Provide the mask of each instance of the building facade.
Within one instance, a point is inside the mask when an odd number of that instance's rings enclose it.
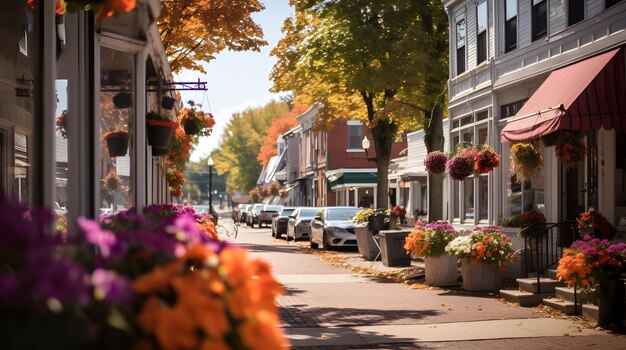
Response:
[[[164,82],[173,80],[156,23],[160,9],[158,0],[138,1],[135,10],[98,23],[91,12],[56,14],[54,1],[9,1],[1,14],[0,26],[7,41],[0,51],[0,189],[4,195],[16,197],[23,203],[35,207],[45,206],[67,214],[69,223],[79,216],[96,217],[101,213],[134,206],[140,208],[145,204],[171,201],[160,157],[153,157],[146,141],[145,116],[147,111],[158,111],[176,118],[176,110],[161,110],[161,97],[174,93],[156,89]],[[105,138],[115,132],[127,135],[128,148],[114,156]],[[102,185],[109,174],[116,174],[120,181],[117,189]]]
[[[449,86],[450,148],[462,141],[491,145],[501,156],[501,166],[487,175],[473,176],[461,181],[450,181],[450,220],[460,225],[497,224],[507,217],[533,209],[543,212],[549,222],[558,222],[575,218],[580,212],[591,209],[598,210],[619,227],[626,213],[625,141],[626,109],[624,105],[624,46],[626,42],[626,2],[610,0],[490,0],[474,1],[451,0],[443,1],[450,23],[450,73]],[[524,141],[535,142],[544,157],[544,166],[532,179],[521,184],[511,175],[509,156],[511,143]],[[555,147],[548,139],[561,130],[582,130],[587,148],[586,158],[572,168],[564,166],[555,154]]]

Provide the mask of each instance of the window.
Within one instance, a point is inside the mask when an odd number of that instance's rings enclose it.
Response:
[[[489,173],[484,175],[472,176],[468,177],[461,181],[451,181],[450,206],[450,219],[456,222],[467,224],[479,224],[480,220],[484,222],[489,219],[489,208],[490,200],[488,196],[489,190]],[[459,118],[457,120],[456,128],[451,131],[451,140],[450,149],[454,152],[458,152],[460,148],[466,146],[462,143],[472,143],[476,145],[488,144],[488,139],[489,111],[485,109]]]
[[[532,0],[532,40],[534,41],[547,35],[547,0]]]
[[[477,65],[483,62],[487,59],[488,52],[487,51],[487,32],[488,22],[487,1],[484,1],[477,6]]]
[[[545,201],[544,197],[545,181],[545,167],[543,167],[528,181],[526,181],[522,184],[518,182],[515,176],[504,174],[504,179],[508,184],[506,194],[506,200],[505,215],[508,216],[522,213],[533,209],[545,213]],[[545,148],[543,144],[539,142],[539,150],[540,154],[545,155]],[[502,166],[503,169],[509,169],[509,166]],[[508,156],[503,156],[502,159],[508,159]]]
[[[505,52],[509,52],[517,48],[517,0],[506,0],[505,3]]]
[[[351,149],[362,149],[362,126],[360,125],[348,125],[348,134],[349,140],[348,148]]]
[[[461,19],[457,21],[456,28],[456,63],[457,75],[462,74],[465,70],[465,19]]]
[[[584,14],[585,0],[568,0],[568,25],[570,26],[579,22],[584,19]]]
[[[102,213],[110,213],[125,209],[134,205],[134,187],[131,180],[134,172],[132,154],[133,138],[131,125],[134,121],[135,109],[135,76],[134,72],[135,55],[105,47],[100,49],[101,71],[100,110],[100,139],[104,140],[101,147],[100,172],[99,176],[102,181],[100,208]]]
[[[605,9],[609,8],[619,3],[624,0],[606,0],[605,3]]]

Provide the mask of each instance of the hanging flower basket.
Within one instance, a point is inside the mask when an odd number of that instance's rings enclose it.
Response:
[[[483,146],[474,159],[475,161],[475,170],[476,174],[482,174],[487,173],[498,167],[500,163],[500,159],[497,153],[487,145],[483,145]]]
[[[476,150],[470,148],[466,148],[458,154],[451,158],[446,164],[447,170],[450,176],[454,180],[461,181],[474,173]]]
[[[569,131],[561,131],[557,137],[555,144],[555,153],[565,167],[570,168],[575,168],[579,162],[585,159],[587,150],[583,138],[584,136],[582,132],[578,131],[573,132]]]
[[[56,129],[59,134],[65,139],[67,139],[67,117],[68,115],[67,110],[63,110],[61,114],[56,118]]]
[[[102,188],[110,193],[113,193],[118,191],[121,187],[121,180],[117,174],[115,170],[111,170],[103,180]]]
[[[195,120],[193,120],[185,119],[183,122],[183,126],[186,134],[190,135],[194,135],[199,134],[200,130]]]
[[[123,156],[127,154],[129,142],[129,136],[128,132],[124,131],[116,131],[112,132],[108,132],[102,135],[102,137],[105,141],[107,145],[109,156],[112,157]]]
[[[446,165],[448,158],[446,154],[442,152],[438,151],[434,151],[429,153],[424,160],[425,170],[430,174],[443,174],[446,170]]]
[[[129,108],[132,104],[132,96],[131,94],[122,92],[117,94],[113,97],[113,102],[116,108],[120,109],[124,109]]]
[[[148,141],[148,145],[158,148],[169,148],[169,146],[173,132],[178,126],[177,122],[173,122],[168,120],[159,120],[149,116],[153,114],[148,114],[146,122],[147,124],[147,129],[146,129]]]
[[[515,175],[518,182],[528,181],[543,164],[543,158],[537,148],[532,143],[517,143],[512,146],[510,151],[511,169],[511,173]]]

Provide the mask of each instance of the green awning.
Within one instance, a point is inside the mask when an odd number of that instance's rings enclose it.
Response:
[[[331,188],[342,185],[347,184],[377,184],[377,175],[374,173],[367,172],[369,173],[345,173],[335,181],[331,182],[330,183]]]

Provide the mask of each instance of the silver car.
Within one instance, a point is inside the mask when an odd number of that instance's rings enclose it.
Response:
[[[311,222],[311,233],[310,248],[317,248],[321,245],[322,249],[327,249],[338,246],[347,246],[356,247],[357,243],[352,219],[361,208],[349,207],[329,207],[319,210]]]
[[[298,207],[289,217],[286,239],[289,241],[292,236],[294,240],[303,239],[308,239],[310,236],[311,228],[310,223],[313,218],[320,209],[321,208],[305,207]]]

